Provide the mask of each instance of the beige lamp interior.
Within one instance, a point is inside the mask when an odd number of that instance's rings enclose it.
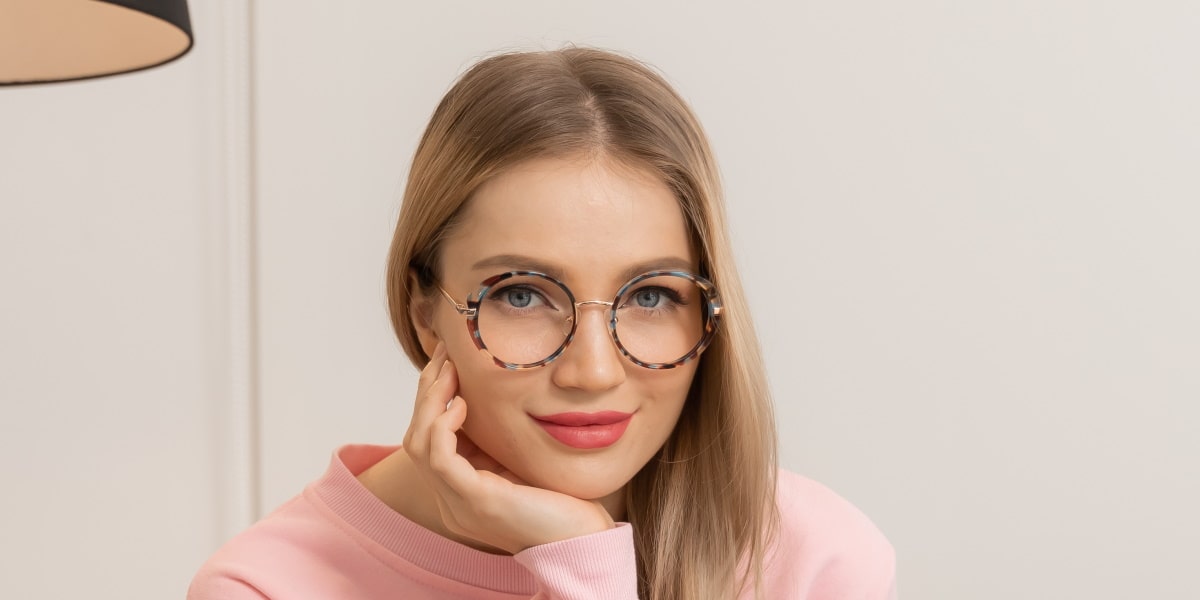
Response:
[[[163,64],[184,55],[192,45],[191,29],[185,0],[155,1],[45,0],[0,0],[0,85],[39,83],[97,77],[139,70]]]

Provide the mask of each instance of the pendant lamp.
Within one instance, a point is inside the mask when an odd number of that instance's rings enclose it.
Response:
[[[0,0],[0,85],[18,85],[78,80],[143,70],[169,62],[186,54],[192,48],[193,38],[186,0]]]

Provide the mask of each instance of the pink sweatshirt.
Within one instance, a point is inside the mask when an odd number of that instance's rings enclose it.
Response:
[[[491,555],[443,538],[398,514],[360,485],[357,475],[398,448],[350,444],[336,451],[327,472],[294,498],[220,548],[197,573],[188,592],[188,600],[366,600],[403,599],[510,600],[535,598],[546,600],[637,599],[635,553],[631,527],[625,522],[607,531],[527,549],[513,556]],[[796,474],[780,470],[777,497],[782,517],[778,539],[766,558],[763,599],[850,600],[895,599],[895,558],[892,546],[866,516],[828,488]],[[740,598],[754,598],[753,592],[744,592]]]

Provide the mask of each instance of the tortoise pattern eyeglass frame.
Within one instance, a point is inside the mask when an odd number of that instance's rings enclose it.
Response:
[[[682,270],[654,270],[635,276],[621,287],[612,301],[593,300],[577,301],[568,287],[550,275],[535,271],[509,271],[489,277],[482,282],[478,291],[463,304],[459,303],[438,283],[437,288],[458,313],[466,317],[466,327],[477,349],[487,352],[497,366],[509,370],[527,370],[545,366],[560,356],[570,344],[578,326],[579,307],[585,305],[601,305],[609,307],[608,327],[610,336],[621,354],[636,365],[649,369],[659,370],[675,368],[699,357],[714,339],[723,310],[723,306],[716,285],[703,277]],[[571,328],[562,344],[547,357],[537,362],[524,364],[509,363],[498,358],[488,350],[480,335],[478,321],[480,303],[490,290],[498,284],[514,277],[528,276],[542,278],[559,287],[566,295],[573,308]],[[645,362],[632,355],[621,342],[616,332],[618,318],[616,304],[630,288],[647,279],[660,276],[675,276],[684,278],[696,284],[703,293],[705,301],[705,330],[700,340],[683,356],[675,361],[664,363],[651,363]]]

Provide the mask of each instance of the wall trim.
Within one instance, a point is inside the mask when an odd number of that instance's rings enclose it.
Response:
[[[257,253],[257,218],[254,116],[253,3],[242,0],[219,0],[209,5],[214,12],[211,31],[198,31],[220,45],[216,79],[220,90],[216,105],[219,115],[218,169],[221,174],[218,190],[225,208],[228,341],[227,355],[228,391],[223,423],[225,447],[221,449],[224,492],[218,500],[222,508],[221,539],[227,539],[254,523],[261,515],[260,442],[260,394],[258,326]]]

